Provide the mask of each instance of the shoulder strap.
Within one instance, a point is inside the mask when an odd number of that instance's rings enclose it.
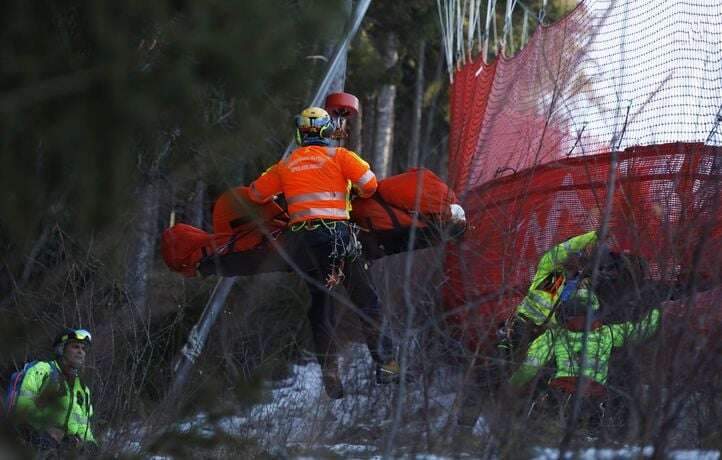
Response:
[[[49,362],[51,369],[51,373],[56,377],[62,373],[60,368],[56,361],[53,361]]]
[[[76,396],[74,393],[76,380],[80,383],[79,377],[76,376],[70,385],[66,378],[65,386],[68,392],[68,407],[65,420],[64,427],[65,434],[69,433],[68,432],[69,426],[69,421],[76,398]],[[82,382],[81,387],[82,389]]]
[[[399,221],[395,213],[389,204],[381,197],[380,193],[374,193],[371,198],[378,202],[386,212],[391,220],[393,225],[396,230],[400,230],[401,226]]]
[[[79,375],[76,377],[84,393],[87,395],[89,394],[89,388],[83,381],[82,379]]]

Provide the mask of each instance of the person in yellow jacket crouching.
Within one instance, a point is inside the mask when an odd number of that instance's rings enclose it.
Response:
[[[599,310],[599,302],[591,287],[591,270],[594,250],[598,243],[598,231],[590,231],[571,238],[553,247],[543,254],[539,261],[538,266],[527,294],[517,307],[515,314],[500,331],[500,349],[511,351],[517,349],[522,349],[548,328],[556,325],[555,310],[559,304],[574,296],[588,298],[589,304],[593,311]],[[602,247],[601,256],[606,262],[608,249]]]
[[[27,363],[23,370],[13,375],[8,394],[8,415],[28,445],[36,450],[52,450],[93,453],[97,451],[97,444],[92,433],[91,424],[93,409],[89,388],[81,381],[79,374],[85,362],[87,352],[92,342],[91,334],[85,329],[65,329],[55,340],[53,344],[56,359],[51,361],[38,361]]]

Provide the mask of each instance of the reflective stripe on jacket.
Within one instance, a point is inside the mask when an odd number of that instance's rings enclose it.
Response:
[[[582,366],[584,331],[574,331],[557,327],[546,330],[543,334],[533,341],[529,348],[525,361],[511,377],[512,386],[521,386],[532,380],[538,370],[554,358],[556,369],[553,379],[585,376],[601,384],[605,384],[608,374],[608,362],[614,347],[621,347],[629,340],[642,340],[652,335],[658,328],[661,316],[659,309],[653,309],[639,322],[604,325],[587,333],[586,361]]]
[[[565,281],[565,276],[561,271],[561,265],[569,258],[570,254],[581,250],[597,242],[597,231],[591,231],[581,235],[575,236],[554,247],[542,255],[528,292],[517,308],[517,314],[528,319],[537,325],[541,325],[547,321],[551,322],[555,321],[551,313],[560,295],[564,289]]]
[[[291,223],[314,219],[348,220],[350,207],[349,193],[351,185],[356,187],[361,197],[370,197],[377,189],[377,179],[368,164],[352,151],[339,147],[308,146],[295,149],[287,158],[272,166],[259,178],[251,184],[249,195],[253,201],[260,203],[268,201],[276,195],[284,193]]]
[[[74,378],[72,384],[72,390],[65,379],[61,377],[56,381],[51,378],[54,366],[58,376],[62,376],[57,362],[45,362],[41,361],[27,370],[20,387],[14,417],[18,418],[18,422],[27,423],[36,430],[43,431],[49,428],[56,428],[61,430],[68,436],[77,436],[84,441],[95,442],[90,426],[90,422],[93,412],[89,389],[82,383],[79,377]]]

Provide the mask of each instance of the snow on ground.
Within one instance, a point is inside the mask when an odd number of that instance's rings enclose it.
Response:
[[[378,441],[391,423],[394,394],[399,387],[392,385],[377,385],[374,381],[374,366],[365,347],[360,345],[351,345],[341,358],[341,373],[346,397],[340,400],[331,400],[324,394],[320,366],[315,362],[293,365],[290,375],[286,380],[274,383],[267,402],[257,405],[246,413],[223,420],[220,425],[228,434],[243,435],[262,439],[270,445],[306,445],[323,444],[338,437],[350,437],[355,440]],[[448,416],[455,394],[452,387],[431,396],[428,412],[435,415],[431,421],[434,428],[441,429],[448,420]],[[355,452],[366,457],[373,451],[368,444],[358,444],[354,442],[334,445],[329,448],[340,455],[351,455]],[[421,410],[423,393],[419,389],[419,384],[409,383],[405,408],[412,411]]]
[[[348,347],[341,360],[341,375],[344,383],[345,397],[340,400],[329,400],[323,389],[320,367],[315,361],[293,365],[287,378],[276,382],[267,382],[266,400],[239,414],[222,419],[211,427],[205,413],[181,424],[180,430],[211,434],[219,429],[230,435],[257,440],[271,454],[286,458],[306,459],[325,458],[335,455],[345,458],[382,459],[385,437],[391,425],[397,385],[377,385],[374,381],[374,366],[364,346],[356,344]],[[430,426],[433,432],[440,433],[447,427],[455,396],[456,377],[449,371],[441,370],[427,395],[431,401],[425,408],[424,393],[419,383],[410,383],[405,401],[405,412],[410,415],[399,429],[399,438],[415,439]],[[615,449],[584,449],[570,453],[569,458],[588,459],[632,459],[648,457],[652,454],[652,447],[631,447]],[[668,458],[675,460],[720,460],[720,452],[692,450],[668,451]],[[534,460],[558,459],[558,449],[539,447],[534,452]],[[420,460],[438,460],[461,457],[442,457],[430,454],[415,454],[409,458]],[[481,418],[474,428],[474,435],[481,437],[487,433],[486,423]],[[475,458],[472,452],[460,458]],[[295,456],[290,452],[304,452]]]
[[[653,454],[653,448],[649,446],[644,448],[635,447],[631,447],[619,449],[585,449],[578,452],[569,453],[565,458],[583,460],[604,460],[633,459],[649,457]],[[675,450],[669,452],[667,457],[671,460],[720,460],[720,451],[682,450]],[[560,457],[558,449],[545,448],[543,449],[538,449],[538,453],[533,460],[556,460]]]

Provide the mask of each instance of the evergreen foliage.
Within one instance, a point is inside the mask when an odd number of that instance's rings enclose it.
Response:
[[[331,1],[273,3],[257,0],[242,3],[219,0],[208,2],[43,2],[9,1],[2,16],[0,83],[1,181],[3,232],[11,246],[22,251],[54,204],[72,213],[67,221],[85,237],[123,221],[130,204],[126,196],[140,174],[150,170],[167,133],[178,133],[168,170],[186,175],[206,164],[225,172],[238,171],[238,163],[254,165],[249,177],[259,171],[253,161],[261,156],[273,160],[291,133],[289,120],[323,69],[310,69],[305,56],[334,39],[328,33],[340,18]],[[242,178],[228,176],[222,178],[233,183]]]

